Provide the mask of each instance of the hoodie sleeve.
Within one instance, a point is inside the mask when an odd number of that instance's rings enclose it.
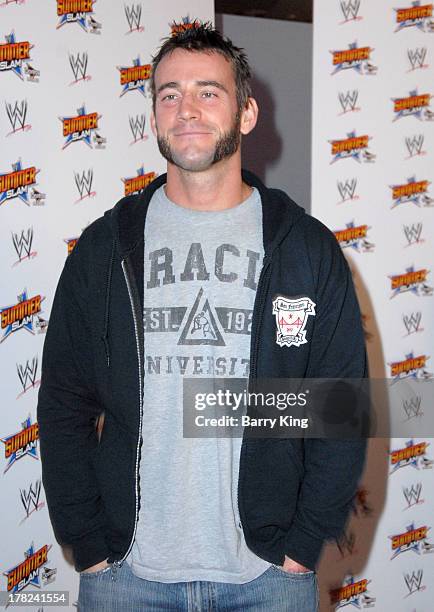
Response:
[[[37,409],[39,428],[43,482],[51,521],[57,541],[72,548],[76,570],[81,571],[107,558],[109,553],[104,536],[104,512],[91,461],[92,455],[98,444],[95,423],[102,410],[99,403],[93,378],[92,331],[89,320],[88,299],[89,292],[86,262],[88,258],[86,248],[88,232],[85,231],[66,262],[56,290],[43,351],[41,384],[39,392]]]
[[[304,443],[304,477],[299,495],[295,517],[286,536],[285,554],[307,567],[314,568],[317,563],[325,540],[334,540],[342,534],[345,528],[364,466],[367,440],[362,437],[349,439],[305,438]],[[311,252],[311,266],[317,286],[316,297],[316,314],[311,344],[310,361],[306,378],[347,378],[360,379],[368,376],[364,336],[359,307],[348,265],[333,234],[314,219],[313,230],[308,238]]]

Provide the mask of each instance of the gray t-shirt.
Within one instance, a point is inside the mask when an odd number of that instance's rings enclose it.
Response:
[[[256,290],[263,257],[262,210],[259,192],[255,189],[249,197],[237,206],[219,211],[199,211],[179,206],[168,199],[162,186],[154,194],[149,205],[145,227],[144,272],[145,381],[142,447],[140,469],[141,504],[135,542],[127,560],[136,575],[145,579],[163,582],[207,580],[216,582],[245,583],[261,575],[271,565],[253,553],[246,545],[238,514],[237,493],[241,437],[184,438],[182,413],[183,377],[248,377],[249,367],[251,321]]]

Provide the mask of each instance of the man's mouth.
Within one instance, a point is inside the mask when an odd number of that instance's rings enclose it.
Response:
[[[174,136],[178,137],[189,136],[195,136],[208,135],[212,132],[204,131],[186,131],[184,132],[174,133]]]

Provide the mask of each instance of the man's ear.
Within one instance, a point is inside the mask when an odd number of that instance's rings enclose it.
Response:
[[[240,131],[244,136],[251,132],[254,128],[257,122],[259,110],[255,98],[249,97],[246,105],[241,114]]]
[[[156,121],[155,118],[154,110],[153,109],[151,110],[150,121],[151,129],[155,137],[157,137]]]

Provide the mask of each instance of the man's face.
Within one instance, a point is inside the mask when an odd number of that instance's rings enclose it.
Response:
[[[155,78],[156,99],[155,112],[150,121],[161,153],[167,161],[187,171],[200,172],[237,152],[240,140],[240,116],[237,103],[234,77],[231,65],[220,53],[192,52],[178,49],[163,58],[156,69]]]

